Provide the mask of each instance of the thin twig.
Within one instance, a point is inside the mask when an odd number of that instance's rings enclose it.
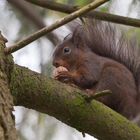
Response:
[[[84,97],[87,102],[89,102],[93,100],[94,99],[98,99],[100,97],[106,96],[111,94],[113,93],[109,90],[104,90],[96,93],[92,96],[93,95],[87,96]]]
[[[103,13],[99,11],[92,11],[88,13],[87,13],[81,16],[88,17],[89,17],[101,20],[112,22],[114,23],[127,25],[136,27],[140,27],[140,20],[135,18],[126,17],[112,14],[108,13]],[[25,0],[33,4],[49,9],[57,11],[66,13],[68,14],[73,12],[79,9],[78,6],[66,5],[59,3],[50,1],[42,0]]]
[[[65,24],[78,17],[81,16],[81,15],[86,13],[93,9],[94,9],[104,3],[108,1],[109,0],[96,0],[91,3],[87,5],[73,13],[61,19],[56,21],[55,23],[50,26],[46,28],[46,27],[38,31],[33,34],[32,34],[28,37],[20,41],[16,44],[8,48],[5,48],[5,54],[9,54],[14,52],[22,48],[32,42],[44,35],[49,32]]]

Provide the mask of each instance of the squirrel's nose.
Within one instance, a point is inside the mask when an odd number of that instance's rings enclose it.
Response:
[[[58,67],[59,67],[59,62],[57,61],[53,61],[53,66]]]

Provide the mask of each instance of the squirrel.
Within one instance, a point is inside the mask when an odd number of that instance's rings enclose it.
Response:
[[[58,67],[57,74],[55,72],[55,79],[56,79],[62,82],[67,83],[73,84],[79,87],[80,89],[84,90],[88,89],[92,92],[89,93],[94,95],[97,92],[105,90],[110,90],[113,94],[103,96],[96,99],[109,107],[127,118],[127,119],[132,120],[139,114],[140,108],[140,81],[139,83],[140,75],[140,65],[139,61],[140,53],[137,43],[132,40],[127,39],[123,33],[116,28],[110,23],[96,20],[86,20],[85,24],[80,24],[76,27],[72,33],[65,37],[62,43],[57,46],[53,54],[53,64],[57,69]]]

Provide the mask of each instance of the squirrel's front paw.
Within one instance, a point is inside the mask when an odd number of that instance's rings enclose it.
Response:
[[[70,83],[71,79],[69,74],[66,70],[65,72],[60,72],[58,76],[57,76],[54,78],[62,82],[66,83]]]
[[[62,82],[67,83],[69,82],[71,78],[70,79],[70,75],[68,71],[65,67],[59,66],[61,67],[59,67],[55,69],[54,68],[53,74],[53,78],[54,78]]]

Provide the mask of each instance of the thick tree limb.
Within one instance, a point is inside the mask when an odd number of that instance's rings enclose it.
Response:
[[[81,91],[75,88],[70,87],[67,85],[54,80],[43,76],[28,69],[15,65],[11,80],[11,92],[14,97],[15,101],[15,105],[18,105],[37,110],[55,117],[65,123],[77,129],[82,132],[85,132],[102,140],[129,140],[127,139],[139,140],[140,136],[140,130],[139,128],[117,113],[106,107],[102,104],[94,100],[89,103],[84,98],[85,94]]]
[[[17,8],[26,18],[30,21],[39,29],[40,29],[46,26],[46,25],[43,21],[43,20],[36,10],[34,9],[33,8],[31,4],[27,3],[28,2],[21,0],[23,1],[18,0],[20,1],[16,0],[7,0],[10,4]],[[55,45],[57,44],[59,40],[57,36],[53,33],[49,33],[46,35],[47,39],[48,39]]]
[[[16,44],[10,47],[5,49],[5,53],[8,54],[9,54],[18,50],[22,48],[28,44],[34,41],[47,33],[67,23],[80,16],[83,14],[84,14],[88,12],[93,9],[94,9],[104,3],[108,1],[109,0],[96,0],[86,6],[84,6],[84,7],[69,15],[57,21],[53,24],[47,28],[46,27],[40,30],[26,38],[20,41]]]
[[[83,15],[81,16],[88,17],[89,17],[97,19],[111,22],[121,24],[127,25],[131,26],[140,27],[140,19],[131,18],[117,15],[112,14],[108,13],[104,13],[99,11],[90,11],[90,12]],[[69,14],[79,9],[78,6],[74,6],[61,4],[56,2],[43,0],[25,0],[33,4],[49,9],[57,11],[62,12]]]

